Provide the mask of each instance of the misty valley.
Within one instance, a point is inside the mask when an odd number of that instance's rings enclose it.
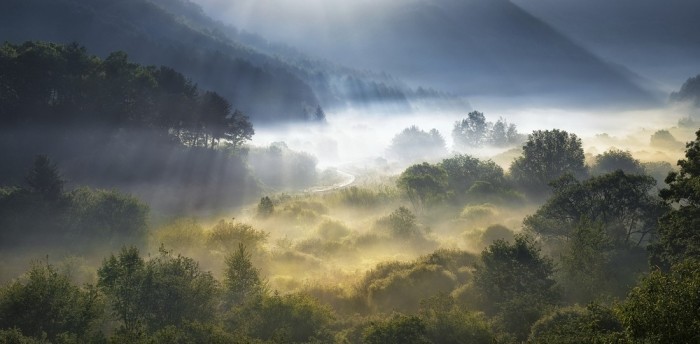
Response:
[[[560,1],[500,0],[307,0],[7,0],[0,2],[0,246],[0,344],[79,343],[700,343],[700,74],[700,43],[695,35],[700,4],[680,0]]]

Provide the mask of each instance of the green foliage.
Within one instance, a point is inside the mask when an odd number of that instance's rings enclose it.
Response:
[[[83,187],[74,190],[67,194],[70,205],[68,216],[70,220],[70,232],[66,234],[73,240],[86,240],[92,243],[101,238],[113,248],[122,243],[143,244],[148,226],[149,207],[135,197],[112,190],[93,190]]]
[[[268,196],[264,196],[260,201],[257,207],[257,214],[256,212],[257,217],[265,219],[266,218],[270,217],[274,212],[274,205],[272,201]]]
[[[0,344],[46,344],[46,341],[42,340],[38,340],[31,337],[24,336],[20,330],[16,328],[11,329],[0,329]]]
[[[289,221],[307,224],[314,224],[318,222],[322,215],[328,214],[329,210],[325,205],[319,202],[295,200],[285,203],[281,210],[276,212],[277,216],[285,219]]]
[[[357,287],[357,294],[367,301],[370,307],[385,312],[389,310],[410,311],[418,311],[421,300],[432,297],[440,293],[450,293],[461,284],[467,282],[471,276],[469,267],[476,261],[476,257],[468,252],[453,250],[439,250],[412,262],[386,262],[378,264],[375,268],[367,272]]]
[[[347,236],[351,233],[350,229],[344,224],[342,222],[330,220],[324,220],[318,227],[317,231],[319,236],[324,239],[329,240],[339,240]]]
[[[114,317],[120,321],[127,336],[136,337],[144,330],[151,332],[171,326],[179,326],[189,321],[212,321],[217,303],[218,284],[210,273],[201,271],[197,263],[190,258],[173,255],[161,248],[159,255],[146,262],[140,256],[138,250],[132,247],[122,249],[118,256],[112,255],[104,261],[98,272],[98,285],[111,303]]]
[[[226,257],[226,268],[224,274],[224,284],[225,294],[228,304],[234,307],[252,301],[264,295],[266,291],[266,287],[265,282],[261,279],[259,270],[252,265],[250,253],[246,250],[246,246],[241,242],[237,249]]]
[[[408,316],[399,314],[395,314],[392,318],[382,322],[377,322],[371,323],[369,327],[365,330],[363,337],[363,343],[370,344],[424,344],[431,343],[426,335],[427,333],[426,326],[422,319],[417,316]]]
[[[55,166],[46,157],[38,157],[27,181],[30,185],[29,189],[14,188],[5,190],[0,197],[0,226],[3,230],[0,234],[0,245],[44,245],[63,246],[79,252],[85,252],[89,249],[100,249],[106,247],[114,247],[126,242],[134,244],[142,244],[145,238],[149,208],[136,198],[114,191],[79,188],[66,193],[62,193],[62,182]]]
[[[379,190],[354,186],[343,188],[325,197],[330,201],[335,202],[348,207],[363,209],[373,209],[390,202],[395,196],[396,192],[392,189],[380,188]]]
[[[122,52],[112,53],[104,60],[88,55],[85,49],[76,45],[63,46],[50,43],[28,42],[21,45],[6,43],[1,50],[0,63],[14,67],[7,70],[5,76],[6,86],[14,91],[15,97],[10,99],[2,98],[3,102],[0,107],[10,111],[0,116],[7,126],[24,123],[72,125],[76,123],[97,125],[108,124],[113,130],[135,126],[157,130],[158,135],[168,136],[189,146],[214,147],[223,138],[237,147],[253,136],[253,129],[246,117],[239,112],[233,112],[227,101],[215,93],[207,92],[201,95],[195,85],[180,74],[167,67],[146,67],[128,62],[126,54]]]
[[[481,264],[476,265],[476,269],[474,273],[474,285],[481,298],[480,308],[488,314],[496,317],[498,325],[506,332],[511,334],[520,340],[526,338],[531,325],[550,307],[558,302],[559,297],[553,276],[554,266],[550,259],[543,256],[531,237],[518,235],[512,244],[501,240],[497,241],[481,253]]]
[[[442,167],[434,165],[424,162],[424,163],[413,165],[406,169],[400,176],[397,182],[397,186],[406,193],[413,204],[415,209],[422,209],[426,207],[437,203],[443,199],[447,185],[447,173]]]
[[[658,241],[651,246],[652,256],[652,263],[667,269],[673,264],[688,259],[700,259],[700,147],[700,129],[696,134],[696,139],[687,144],[685,159],[679,161],[680,172],[670,172],[665,182],[670,186],[660,191],[660,195],[666,204],[673,207],[659,222],[659,234]]]
[[[480,313],[470,312],[458,307],[454,299],[446,294],[439,294],[421,302],[421,308],[419,314],[426,326],[427,337],[432,343],[451,344],[467,343],[484,344],[493,343],[495,339],[485,317]]]
[[[629,295],[627,299],[618,309],[619,317],[629,337],[632,342],[659,343],[694,343],[700,341],[700,283],[700,264],[696,261],[686,261],[673,266],[668,274],[659,270],[651,271]]]
[[[460,217],[470,221],[478,222],[487,220],[494,218],[498,214],[498,210],[494,205],[490,204],[482,204],[478,205],[471,205],[465,206],[461,213],[460,212]]]
[[[250,225],[242,223],[237,223],[230,221],[220,220],[208,233],[206,241],[209,248],[223,252],[232,252],[242,245],[256,251],[266,242],[269,234],[261,230],[257,230]]]
[[[569,176],[564,176],[553,184],[553,195],[535,214],[527,217],[524,221],[524,228],[537,234],[548,240],[569,239],[578,223],[588,220],[602,224],[606,233],[617,247],[635,247],[647,242],[656,230],[658,216],[666,209],[649,193],[656,183],[652,177],[638,175],[629,175],[619,170],[612,173],[596,177],[580,182]]]
[[[196,322],[188,322],[180,326],[168,326],[156,332],[145,342],[148,344],[189,344],[193,343],[200,344],[249,344],[254,342],[249,338],[244,338],[241,336],[228,333],[223,329],[213,324]]]
[[[570,239],[565,245],[561,259],[561,270],[564,276],[563,280],[564,288],[569,297],[578,302],[590,302],[603,291],[608,290],[613,282],[619,282],[611,280],[614,275],[617,262],[612,262],[614,255],[614,247],[610,239],[606,234],[603,227],[600,223],[592,223],[588,221],[583,221],[575,228]]]
[[[585,164],[585,159],[581,141],[575,134],[570,134],[565,131],[555,129],[543,131],[539,130],[532,133],[523,147],[523,155],[514,161],[510,168],[510,174],[517,184],[530,194],[537,196],[547,194],[548,184],[553,181],[558,179],[565,174],[569,173],[578,178],[586,176],[587,172]]]
[[[204,228],[193,218],[179,218],[158,228],[152,232],[152,236],[151,241],[158,245],[162,245],[171,248],[177,252],[184,253],[194,249],[200,248],[204,246],[206,241],[206,237],[204,232]]]
[[[635,159],[629,151],[624,151],[616,149],[612,149],[595,157],[595,163],[591,168],[591,175],[600,175],[610,173],[619,170],[621,170],[627,174],[637,174],[639,175],[646,174],[646,170],[642,165],[639,160]]]
[[[528,343],[538,344],[591,343],[625,343],[622,325],[611,309],[595,304],[590,304],[585,308],[577,306],[558,309],[538,320],[532,327]]]
[[[391,144],[387,150],[388,154],[393,157],[405,162],[412,162],[423,161],[444,155],[446,151],[445,141],[441,134],[435,129],[426,132],[414,125],[405,129],[394,137]]]
[[[387,219],[387,223],[392,232],[393,235],[397,237],[409,237],[414,235],[418,232],[418,227],[415,215],[411,211],[404,207],[399,207],[398,209],[391,213]]]
[[[4,332],[0,337],[10,343],[32,342],[21,335],[37,338],[44,337],[50,341],[55,341],[60,337],[73,336],[81,340],[87,339],[92,331],[96,330],[97,322],[105,306],[95,288],[88,286],[82,288],[72,285],[67,276],[58,273],[52,265],[38,263],[33,265],[24,277],[0,289],[0,329],[18,329],[14,331]]]
[[[455,155],[454,157],[442,160],[439,166],[443,168],[447,175],[447,186],[449,191],[458,199],[463,199],[468,191],[478,182],[487,183],[491,184],[495,188],[500,188],[504,186],[505,180],[503,169],[491,160],[483,161],[468,155]]]
[[[247,333],[250,337],[277,343],[294,343],[329,342],[331,337],[329,326],[334,317],[332,311],[326,306],[309,296],[304,294],[291,294],[282,296],[275,294],[263,298],[261,302],[252,308],[252,312],[247,314],[247,319],[244,319]]]

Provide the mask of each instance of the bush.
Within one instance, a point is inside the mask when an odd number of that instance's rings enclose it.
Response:
[[[479,205],[470,205],[465,207],[460,214],[460,217],[466,220],[477,222],[489,221],[498,215],[498,212],[495,206],[491,204],[483,204]]]
[[[276,294],[265,298],[250,314],[245,327],[249,329],[249,336],[266,341],[292,343],[327,342],[332,338],[328,327],[335,316],[329,308],[306,294],[293,294],[281,296]]]
[[[235,250],[241,244],[254,251],[259,249],[261,245],[265,243],[269,234],[263,231],[254,229],[251,225],[240,223],[229,222],[224,220],[220,220],[207,235],[207,245],[209,248],[223,252],[229,252]]]
[[[351,233],[350,229],[341,222],[328,219],[323,221],[317,228],[317,232],[320,237],[326,240],[338,240],[343,238],[347,236]]]
[[[395,314],[392,318],[382,322],[377,322],[371,323],[369,327],[364,331],[363,342],[369,344],[426,344],[430,342],[426,335],[427,333],[425,322],[416,316],[408,316],[399,314]]]
[[[204,246],[207,238],[201,225],[193,218],[181,218],[175,220],[170,223],[156,229],[153,233],[153,241],[158,245],[163,245],[171,248],[178,252],[185,253]]]
[[[598,343],[616,343],[623,342],[622,326],[612,310],[595,304],[590,304],[585,308],[577,306],[558,309],[540,319],[533,325],[528,342],[535,344]]]

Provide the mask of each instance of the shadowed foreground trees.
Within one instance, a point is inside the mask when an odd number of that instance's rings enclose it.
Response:
[[[6,249],[47,245],[55,247],[62,246],[83,253],[101,249],[118,247],[126,242],[142,244],[145,239],[149,209],[144,203],[129,195],[122,194],[116,191],[98,190],[82,187],[67,192],[63,190],[63,178],[52,161],[44,155],[36,156],[34,165],[25,178],[27,184],[19,187],[0,188],[0,246]]]
[[[104,308],[104,300],[93,286],[88,286],[81,288],[73,285],[65,275],[59,273],[54,266],[44,263],[36,262],[24,277],[11,283],[0,290],[0,329],[7,329],[17,328],[23,335],[39,338],[45,336],[49,340],[55,342],[87,342],[93,337],[99,337],[98,321]],[[0,335],[0,342],[7,338]],[[6,343],[15,343],[12,339]]]
[[[659,221],[659,239],[652,247],[652,263],[667,269],[673,264],[689,259],[700,260],[700,129],[696,134],[696,139],[687,144],[685,159],[679,161],[680,171],[670,173],[665,180],[669,187],[660,191],[660,195],[666,204],[673,208]]]
[[[555,288],[554,271],[554,265],[550,259],[542,255],[540,249],[531,237],[518,235],[512,244],[499,239],[483,251],[481,257],[481,264],[477,265],[474,274],[474,285],[480,297],[480,308],[496,319],[496,324],[506,332],[519,340],[523,340],[527,337],[531,325],[559,302],[559,295]]]

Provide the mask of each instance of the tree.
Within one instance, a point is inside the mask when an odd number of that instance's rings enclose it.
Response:
[[[251,261],[251,256],[243,244],[239,244],[238,249],[226,257],[226,268],[224,274],[224,285],[226,298],[230,306],[237,306],[254,300],[261,297],[265,294],[266,290],[265,282],[261,279],[260,274],[258,269],[254,267]]]
[[[262,197],[258,205],[257,210],[257,216],[260,218],[267,218],[271,216],[274,212],[274,205],[272,201],[268,196],[263,196],[265,197]]]
[[[447,185],[447,175],[445,171],[442,167],[424,162],[424,163],[413,165],[406,169],[400,176],[397,182],[398,187],[406,193],[413,204],[415,210],[422,209],[429,205],[437,203],[444,198]]]
[[[700,263],[690,260],[675,265],[667,274],[658,269],[653,271],[634,288],[625,301],[619,308],[619,316],[631,342],[660,343],[697,343],[700,339],[700,282]]]
[[[595,157],[595,163],[591,168],[591,175],[600,175],[610,173],[617,170],[621,170],[628,174],[637,174],[639,175],[646,174],[646,172],[640,161],[632,157],[631,153],[628,151],[624,151],[616,149],[612,149]]]
[[[686,158],[679,161],[680,171],[670,173],[666,179],[669,188],[661,190],[659,194],[666,204],[672,207],[670,211],[660,219],[658,241],[651,246],[652,256],[652,264],[668,269],[672,265],[686,259],[700,259],[700,130],[696,132],[696,139],[686,145]]]
[[[141,308],[142,294],[140,289],[140,285],[145,273],[145,262],[140,256],[138,249],[134,247],[123,247],[118,256],[112,255],[108,258],[104,260],[102,265],[98,270],[98,286],[102,292],[106,295],[111,306],[113,316],[122,322],[123,330],[132,338],[136,338],[141,332],[144,320],[143,310]]]
[[[612,240],[616,247],[638,247],[649,242],[656,232],[658,216],[666,210],[650,192],[656,181],[651,177],[640,175],[629,175],[619,170],[612,173],[591,178],[581,182],[567,174],[552,184],[553,194],[535,214],[525,217],[524,228],[540,236],[546,240],[568,240],[578,224],[584,221],[599,222],[603,227],[606,235]]]
[[[335,316],[329,307],[320,303],[315,299],[305,294],[299,293],[284,295],[276,294],[264,297],[261,302],[253,311],[246,320],[249,331],[249,336],[268,342],[281,343],[328,343],[333,342],[329,327]]]
[[[181,326],[186,323],[195,322],[207,323],[214,319],[218,299],[219,285],[210,272],[201,270],[198,263],[191,258],[179,255],[175,255],[161,247],[158,256],[149,260],[146,264],[143,278],[140,282],[140,305],[149,331],[153,332],[171,326]]]
[[[540,196],[548,192],[548,183],[559,178],[564,174],[569,173],[578,178],[586,176],[585,159],[581,141],[575,134],[571,134],[555,129],[543,131],[539,130],[529,135],[528,139],[523,149],[523,155],[514,161],[510,168],[510,174],[517,183],[532,195]]]
[[[223,138],[227,141],[229,145],[235,149],[237,149],[241,147],[243,143],[251,139],[254,133],[254,130],[247,116],[240,111],[236,110],[225,119],[225,127],[223,133]]]
[[[20,330],[23,335],[39,338],[45,335],[48,340],[55,341],[61,336],[75,336],[80,341],[84,341],[95,328],[98,320],[105,307],[96,289],[90,286],[83,288],[72,285],[67,276],[56,271],[55,267],[50,264],[34,264],[25,277],[15,281],[0,289],[0,328],[5,329],[15,328]]]
[[[227,129],[228,120],[231,113],[231,105],[221,96],[214,92],[206,92],[201,97],[201,108],[198,123],[195,123],[195,130],[200,128],[204,130],[202,139],[204,147],[214,148],[214,147],[224,135]],[[195,139],[195,146],[198,145]]]
[[[418,226],[415,215],[411,211],[404,207],[399,207],[398,209],[391,213],[387,219],[387,223],[393,235],[399,238],[409,238],[416,235],[418,232]]]
[[[458,305],[450,295],[442,293],[426,299],[422,300],[419,314],[426,326],[426,336],[432,343],[451,344],[469,343],[480,344],[486,344],[493,343],[495,339],[483,313],[469,311]]]
[[[554,266],[551,260],[541,255],[540,249],[530,236],[517,235],[513,243],[508,243],[502,240],[498,240],[484,250],[481,255],[481,264],[476,265],[474,273],[474,286],[481,297],[481,307],[488,315],[495,316],[500,327],[520,340],[524,340],[529,332],[530,326],[546,312],[550,307],[558,302],[559,297],[555,288],[554,271]]]
[[[45,155],[38,155],[34,161],[34,165],[25,178],[25,179],[30,191],[41,195],[48,200],[56,200],[62,196],[63,192],[64,181],[58,170],[57,166]]]
[[[576,306],[558,309],[538,320],[533,326],[527,342],[535,344],[590,343],[624,343],[624,335],[622,326],[612,309],[593,303],[584,307]]]
[[[153,332],[172,326],[180,326],[186,323],[195,321],[204,322],[211,321],[214,315],[218,285],[211,273],[201,271],[197,263],[190,258],[173,255],[162,247],[158,256],[146,262],[141,258],[137,249],[132,247],[124,247],[117,257],[112,255],[104,261],[98,272],[98,286],[107,297],[112,306],[114,316],[122,322],[122,329],[128,339],[140,338],[144,331]]]
[[[616,269],[618,262],[614,260],[614,246],[600,223],[595,223],[585,220],[578,223],[569,240],[564,246],[561,255],[561,265],[562,281],[564,292],[569,299],[582,304],[594,301],[598,296],[610,291],[620,286],[615,282],[621,282],[614,278],[616,273],[620,273],[623,269]]]
[[[369,344],[426,344],[431,342],[427,338],[426,324],[417,316],[408,316],[399,314],[395,314],[388,320],[381,322],[372,322],[364,332],[363,338],[363,342]]]
[[[394,137],[391,144],[388,149],[388,153],[401,160],[407,162],[423,161],[444,155],[446,152],[446,144],[444,139],[437,129],[432,129],[427,133],[416,126],[412,126],[405,129]]]
[[[485,143],[488,137],[488,124],[483,113],[474,110],[473,112],[469,113],[467,118],[463,119],[460,121],[455,122],[452,134],[453,139],[456,145],[464,148],[469,147],[480,147]]]
[[[468,155],[456,155],[443,161],[438,165],[444,169],[447,175],[447,186],[450,192],[458,199],[463,198],[471,187],[478,182],[486,182],[497,188],[502,187],[505,183],[505,179],[503,169],[491,160],[483,161]]]

